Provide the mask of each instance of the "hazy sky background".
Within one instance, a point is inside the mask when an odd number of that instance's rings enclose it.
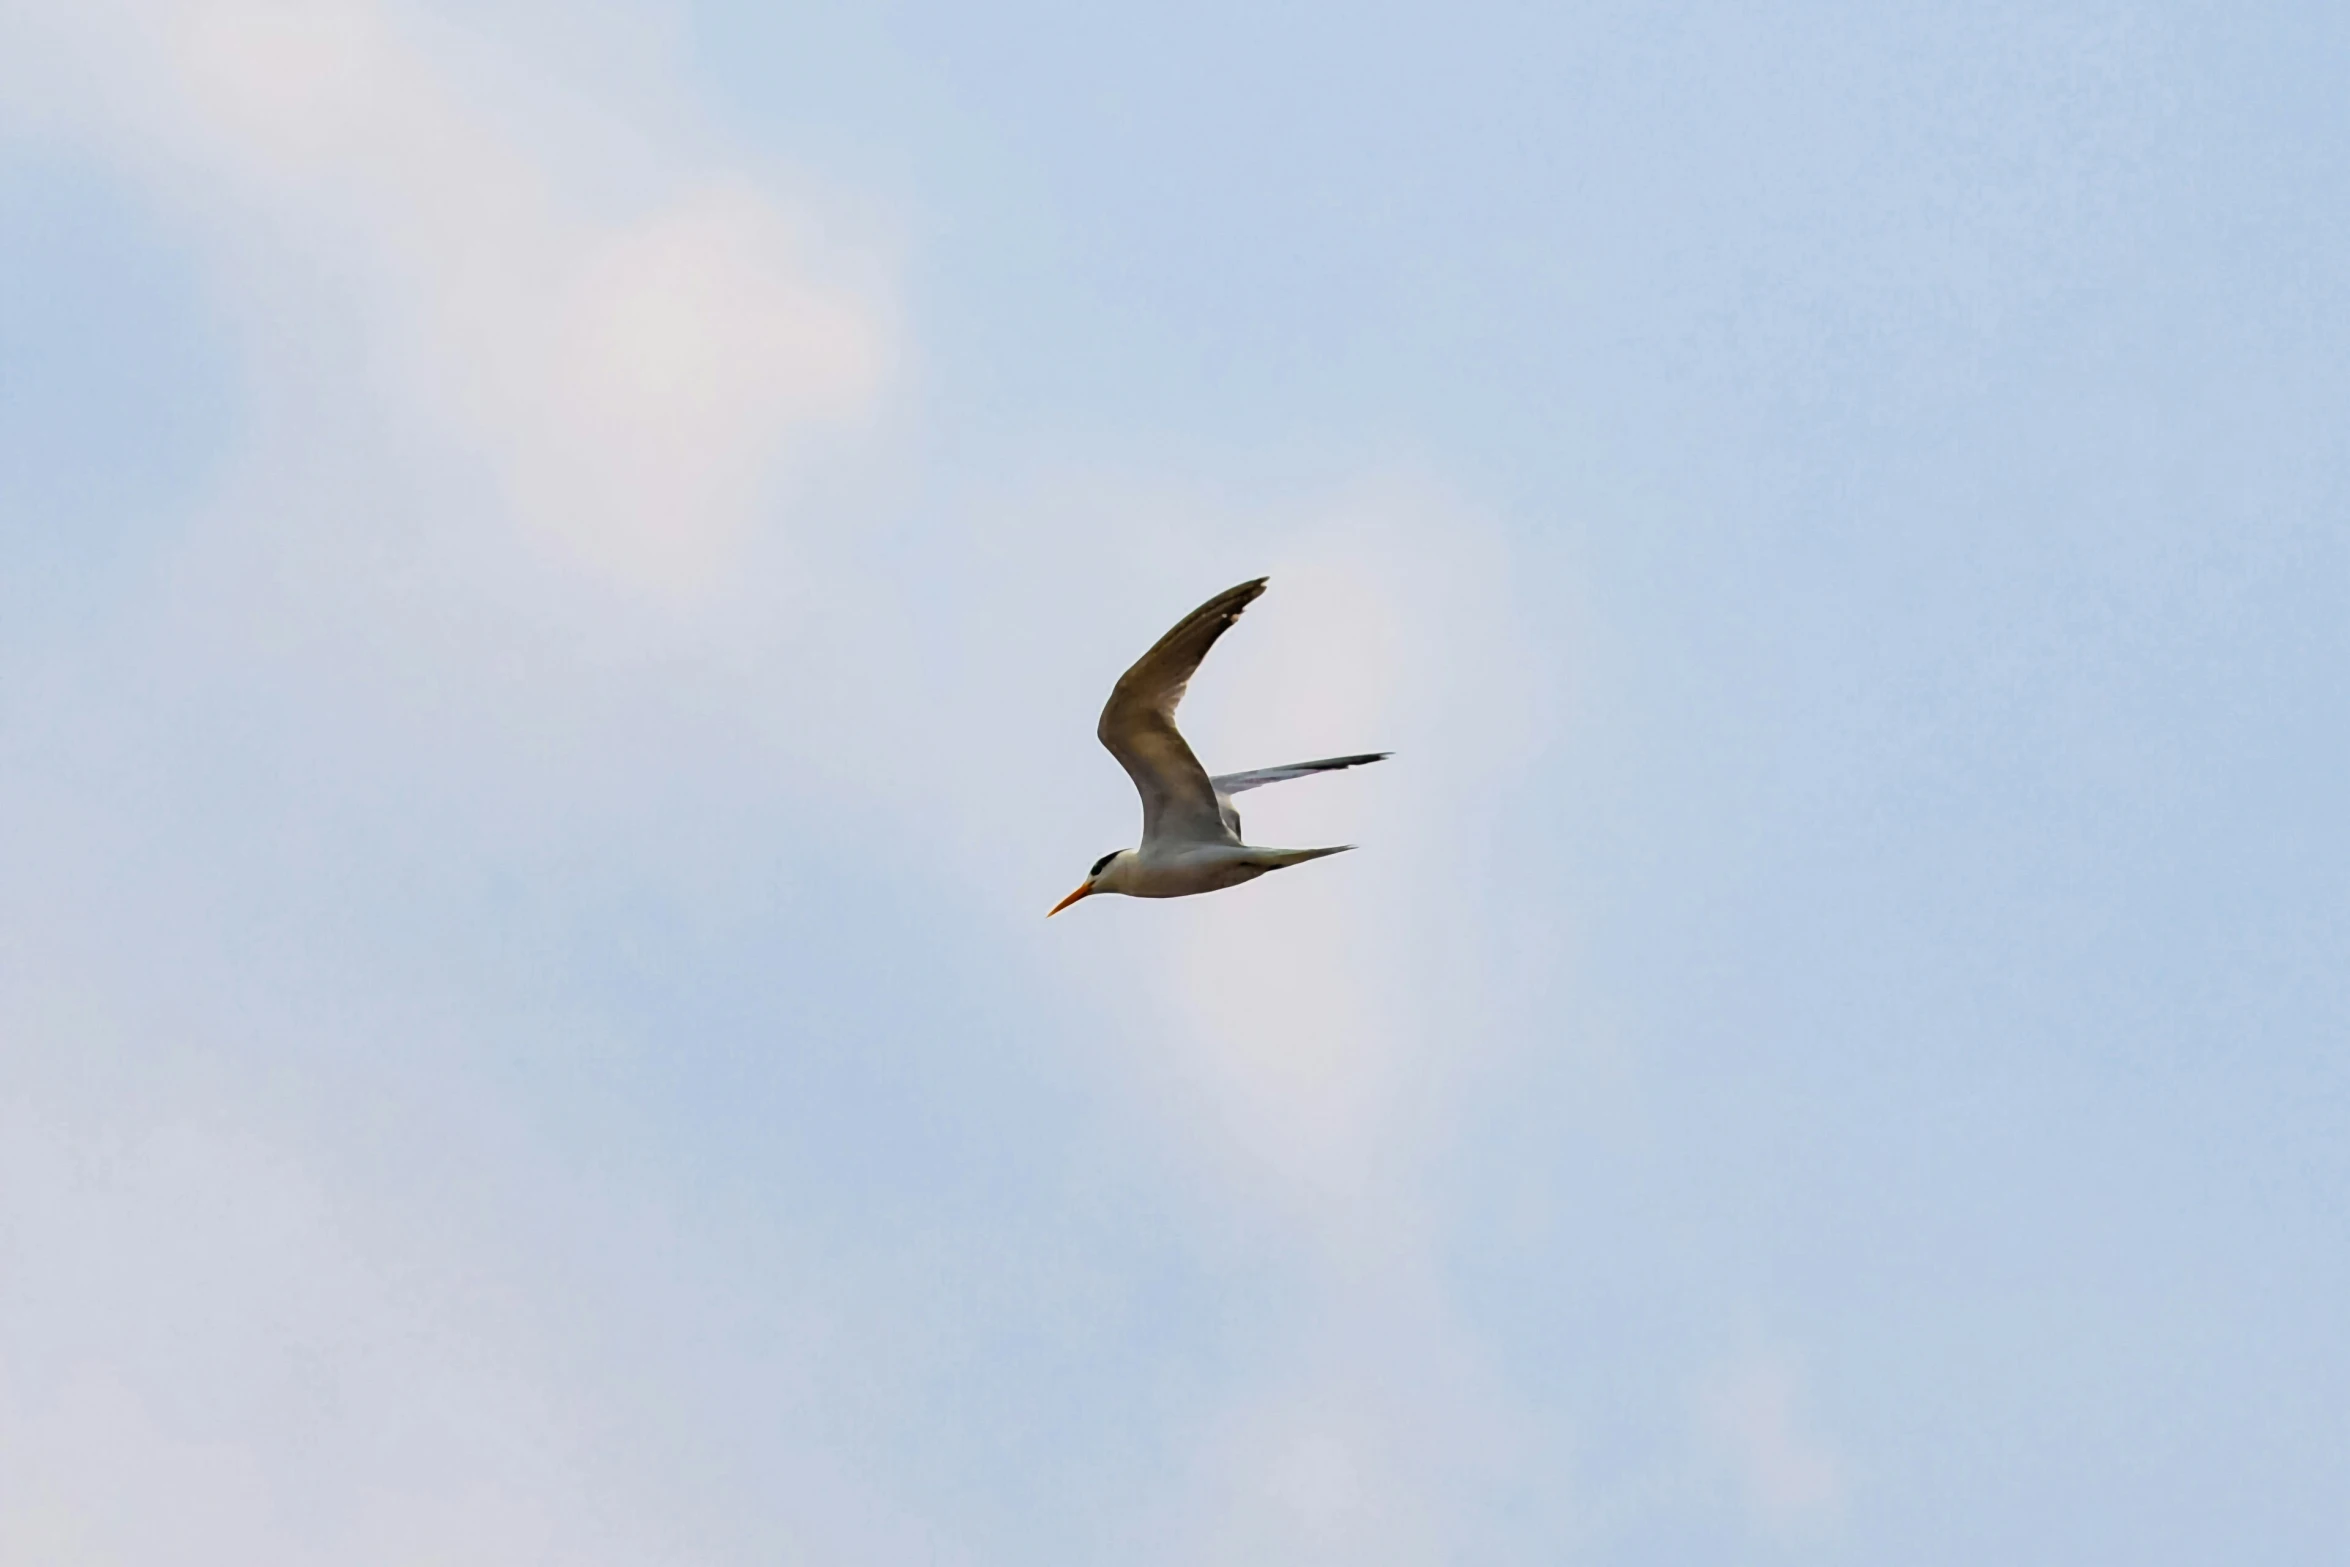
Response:
[[[0,0],[0,1563],[2329,1563],[2350,1547],[2350,14],[2318,5],[989,6]],[[1249,796],[1253,840],[1364,848],[1214,898],[1043,911],[1136,826],[1132,790],[1090,733],[1109,681],[1191,604],[1259,572],[1274,585],[1204,668],[1184,722],[1214,768],[1392,747],[1391,763]]]

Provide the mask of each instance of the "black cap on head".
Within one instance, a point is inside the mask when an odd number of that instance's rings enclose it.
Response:
[[[1098,859],[1088,872],[1088,879],[1098,876],[1103,870],[1123,850],[1114,850]]]

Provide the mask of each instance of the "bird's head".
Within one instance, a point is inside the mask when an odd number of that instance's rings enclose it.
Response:
[[[1079,887],[1048,911],[1048,918],[1083,898],[1098,892],[1115,891],[1119,871],[1127,860],[1132,858],[1134,851],[1129,849],[1119,849],[1106,854],[1096,861]]]

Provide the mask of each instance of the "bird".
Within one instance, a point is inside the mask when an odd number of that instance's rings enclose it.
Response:
[[[1174,713],[1195,671],[1213,644],[1265,590],[1268,579],[1261,576],[1221,592],[1185,616],[1119,678],[1101,714],[1096,735],[1129,774],[1142,800],[1143,826],[1140,846],[1106,853],[1092,865],[1081,885],[1047,912],[1049,918],[1090,895],[1112,893],[1148,898],[1181,897],[1232,887],[1273,870],[1344,852],[1355,845],[1280,850],[1244,844],[1232,796],[1263,785],[1384,760],[1390,751],[1335,757],[1210,777],[1174,724]]]

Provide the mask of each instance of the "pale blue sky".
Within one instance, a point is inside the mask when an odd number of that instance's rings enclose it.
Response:
[[[0,40],[0,1562],[2331,1563],[2350,1545],[2350,434],[2350,23],[2318,6],[1753,7],[816,5],[5,0]],[[1252,795],[1252,838],[1363,849],[1210,899],[1042,911],[1135,826],[1131,789],[1090,735],[1108,681],[1184,608],[1260,571],[1274,583],[1194,684],[1185,723],[1213,767],[1393,747],[1389,764]]]

